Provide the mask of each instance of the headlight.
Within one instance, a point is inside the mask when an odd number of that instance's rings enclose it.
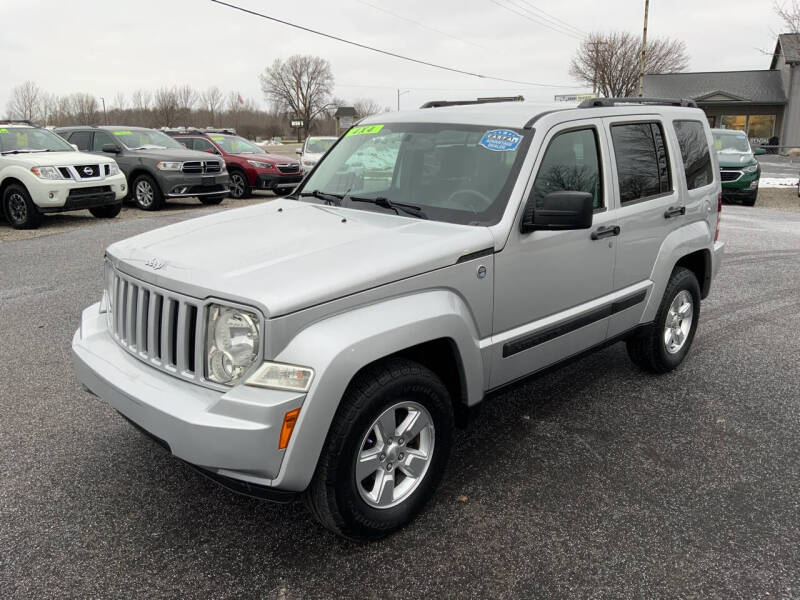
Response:
[[[109,176],[114,176],[119,174],[120,172],[119,168],[116,162],[112,162],[109,166]]]
[[[250,376],[245,383],[246,385],[283,390],[306,392],[309,388],[313,377],[313,370],[306,367],[270,362],[264,362],[253,375]]]
[[[29,170],[38,177],[43,179],[58,180],[63,179],[61,174],[56,167],[49,166],[42,167],[33,167]]]
[[[180,170],[182,166],[182,162],[164,161],[159,161],[156,165],[157,168],[161,170],[172,171],[176,171]]]
[[[304,166],[313,167],[316,163],[316,161],[302,159],[302,163]]]
[[[757,171],[759,167],[758,165],[749,165],[751,166],[744,167],[743,170],[744,173],[753,173]]]
[[[206,376],[209,381],[227,385],[234,385],[255,361],[260,348],[259,319],[255,313],[230,307],[213,304],[209,306],[206,325]]]
[[[275,165],[271,163],[252,160],[247,160],[248,163],[253,166],[257,168],[272,169]]]

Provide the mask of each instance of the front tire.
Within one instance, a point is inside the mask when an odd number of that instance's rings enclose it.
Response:
[[[245,174],[237,169],[230,171],[229,176],[230,181],[229,184],[229,196],[235,200],[248,198],[251,194],[251,188],[249,187],[247,178]]]
[[[223,195],[213,196],[207,196],[199,198],[200,202],[205,205],[217,205],[221,203],[226,196],[224,193]]]
[[[88,209],[92,215],[97,218],[102,218],[107,219],[114,218],[120,214],[122,207],[122,202],[116,204],[101,206]]]
[[[753,207],[756,203],[757,198],[758,190],[756,189],[742,201],[743,205],[750,207]]]
[[[23,185],[13,184],[7,187],[3,195],[3,201],[2,205],[5,216],[9,223],[16,229],[35,229],[39,227],[41,223],[41,214],[32,200],[27,190]]]
[[[627,340],[626,344],[629,357],[637,366],[646,371],[659,374],[667,373],[679,366],[689,352],[698,324],[700,312],[700,290],[698,282],[693,272],[678,266],[673,272],[665,291],[654,322],[642,332]]]
[[[441,480],[452,446],[453,424],[452,405],[446,387],[434,373],[418,363],[400,358],[393,358],[368,367],[351,382],[333,420],[312,481],[305,495],[307,505],[320,523],[341,536],[357,540],[377,539],[407,524],[424,507]]]
[[[142,174],[136,177],[131,186],[131,194],[138,207],[143,210],[152,211],[156,211],[162,209],[164,205],[164,199],[160,189],[154,179],[150,175]]]

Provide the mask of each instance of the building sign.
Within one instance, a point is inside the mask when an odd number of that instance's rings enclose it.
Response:
[[[339,121],[339,124],[340,128],[344,129],[352,127],[353,123],[353,117],[341,117]]]
[[[579,102],[588,99],[596,98],[599,96],[595,93],[589,93],[585,94],[577,94],[555,95],[553,100],[560,102]]]
[[[301,120],[292,120],[291,123],[291,127],[294,128],[302,128],[303,126],[303,121]]]

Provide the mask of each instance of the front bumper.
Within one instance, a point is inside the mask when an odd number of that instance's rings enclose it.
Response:
[[[78,380],[93,393],[103,399],[130,421],[166,446],[173,455],[204,471],[206,475],[237,491],[280,501],[288,496],[270,485],[279,472],[285,451],[278,449],[278,440],[285,413],[300,406],[305,398],[305,394],[257,388],[240,385],[224,391],[205,388],[158,371],[125,351],[114,340],[106,327],[106,315],[99,313],[99,303],[84,310],[80,327],[73,337],[72,354]]]
[[[41,213],[51,213],[78,210],[118,203],[125,197],[128,191],[126,179],[123,173],[116,175],[79,182],[72,180],[47,180],[37,179],[32,182],[25,182],[34,202]]]
[[[301,172],[286,175],[270,174],[261,173],[257,176],[254,187],[257,189],[271,190],[283,188],[295,188],[302,180],[305,175]]]
[[[165,197],[171,198],[225,195],[229,192],[229,177],[227,172],[210,175],[192,174],[186,174],[182,172],[173,172],[163,171],[158,173],[158,182]]]
[[[721,184],[722,188],[722,194],[724,198],[751,197],[757,193],[760,177],[760,169],[753,173],[743,173],[740,178],[735,181],[727,182],[723,181]]]

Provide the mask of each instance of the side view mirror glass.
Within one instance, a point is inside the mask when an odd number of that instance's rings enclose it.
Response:
[[[524,233],[537,230],[560,230],[587,229],[592,226],[594,203],[594,199],[591,193],[577,191],[561,191],[548,194],[542,199],[541,206],[537,207],[535,196],[530,197],[525,207],[521,224],[521,232]]]
[[[116,145],[112,144],[104,144],[102,147],[102,152],[107,153],[111,153],[116,154],[121,153],[119,149]]]
[[[75,144],[70,144],[70,145],[75,151],[79,151],[79,149],[77,145]]]

